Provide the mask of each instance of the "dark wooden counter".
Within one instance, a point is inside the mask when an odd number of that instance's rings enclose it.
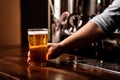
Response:
[[[80,63],[79,64],[75,64],[72,62],[68,62],[67,60],[69,55],[67,55],[65,54],[56,59],[49,60],[46,67],[33,66],[29,66],[26,61],[27,59],[27,53],[28,49],[26,47],[12,46],[9,46],[5,47],[0,47],[0,80],[120,80],[120,73],[115,71],[108,70],[98,67]],[[74,57],[73,55],[72,57]]]

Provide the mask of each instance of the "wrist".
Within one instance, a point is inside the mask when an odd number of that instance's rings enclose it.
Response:
[[[63,53],[67,52],[65,45],[60,42],[59,44],[58,42],[59,46],[60,52]]]

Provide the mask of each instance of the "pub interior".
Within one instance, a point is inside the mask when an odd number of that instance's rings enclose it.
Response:
[[[48,38],[48,42],[52,43],[59,42],[63,40],[82,27],[85,23],[96,15],[100,14],[105,8],[111,4],[113,0],[1,0],[0,3],[0,80],[120,80],[120,54],[119,56],[120,50],[120,30],[116,29],[110,36],[106,37],[105,38],[90,44],[90,45],[83,48],[79,48],[72,51],[68,53],[64,53],[57,58],[48,60],[47,64],[45,67],[35,66],[30,66],[27,62],[27,56],[29,48],[28,49],[27,29],[32,28],[48,28],[49,34]],[[59,22],[56,22],[60,19],[61,19],[67,24],[63,25],[59,25]],[[66,14],[68,15],[63,15]]]

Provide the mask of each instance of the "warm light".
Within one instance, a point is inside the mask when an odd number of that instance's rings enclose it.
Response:
[[[54,7],[55,11],[54,18],[55,16],[58,20],[60,17],[60,12],[61,14],[60,10],[61,10],[60,6],[61,0],[54,0]]]
[[[69,7],[69,12],[72,13],[73,13],[73,0],[69,0],[68,9]]]
[[[101,2],[101,0],[97,0],[97,3],[100,4]]]

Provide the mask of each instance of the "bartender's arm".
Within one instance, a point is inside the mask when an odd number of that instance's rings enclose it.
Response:
[[[104,11],[104,12],[96,16],[92,19],[76,32],[72,35],[67,38],[61,42],[59,43],[52,43],[48,45],[48,53],[47,57],[50,58],[55,58],[61,54],[77,48],[81,48],[86,46],[93,42],[95,42],[97,40],[102,38],[103,37],[108,35],[113,32],[116,28],[120,27],[120,0],[114,0],[112,4],[107,8]]]
[[[59,56],[61,54],[65,52],[68,52],[76,48],[80,48],[88,45],[93,42],[94,42],[99,39],[103,37],[104,35],[104,33],[101,28],[97,26],[94,22],[90,21],[89,22],[76,32],[72,35],[68,37],[59,43],[54,43],[48,44],[49,49],[48,53],[48,57],[51,58],[55,58]]]

